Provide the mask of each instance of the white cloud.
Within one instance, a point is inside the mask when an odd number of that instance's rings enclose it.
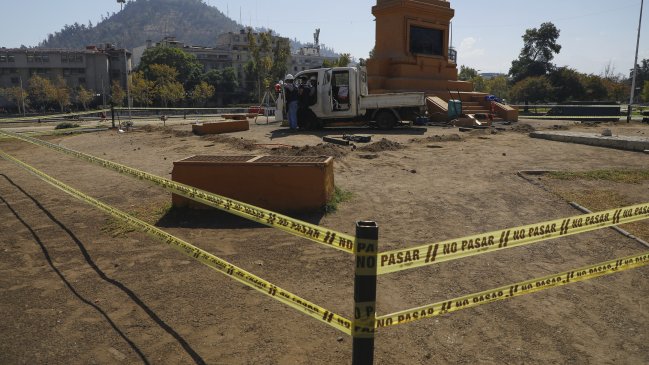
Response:
[[[478,57],[480,56],[484,56],[485,52],[485,48],[476,48],[476,44],[479,43],[479,39],[472,37],[467,37],[462,40],[458,49],[458,56],[460,57],[469,59]]]

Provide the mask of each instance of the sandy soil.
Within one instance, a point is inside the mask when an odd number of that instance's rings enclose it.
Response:
[[[6,161],[0,160],[0,357],[0,364],[345,364],[351,362],[351,338],[247,288],[118,223]],[[574,171],[617,168],[648,169],[649,155],[528,138],[529,128],[567,128],[597,132],[606,127],[616,134],[649,135],[649,127],[635,124],[587,126],[543,121],[492,134],[484,131],[461,133],[453,128],[409,128],[383,133],[363,129],[291,134],[276,125],[251,125],[250,131],[215,137],[192,136],[188,125],[146,128],[127,133],[105,132],[47,138],[62,145],[169,178],[173,161],[197,154],[334,154],[336,185],[354,194],[351,200],[341,204],[335,213],[307,219],[353,235],[355,221],[369,219],[379,222],[381,251],[579,214],[565,199],[583,199],[580,203],[595,210],[649,201],[649,181],[632,184],[582,180],[560,181],[540,176],[538,186],[518,177],[516,171],[540,169]],[[646,267],[409,324],[381,329],[376,337],[376,364],[529,364],[637,364],[649,362],[649,303],[649,268]],[[352,317],[353,257],[278,231],[212,211],[167,213],[171,195],[163,190],[40,147],[12,140],[0,140],[1,149],[86,193],[159,226],[278,285],[345,316]],[[379,277],[378,312],[384,314],[648,250],[645,246],[607,229]],[[322,136],[351,133],[373,134],[375,145],[351,147],[320,145]],[[635,226],[638,232],[646,232],[646,222]]]

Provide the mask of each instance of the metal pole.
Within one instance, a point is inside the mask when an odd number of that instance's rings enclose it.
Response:
[[[632,81],[630,99],[628,108],[627,113],[627,123],[631,122],[632,106],[635,94],[635,89],[637,73],[638,70],[637,65],[638,53],[639,45],[641,30],[642,17],[643,9],[643,4],[644,0],[641,0],[641,4],[639,20],[636,48],[634,63],[634,68]]]
[[[378,241],[378,225],[372,221],[359,221],[356,225],[356,235],[357,245],[355,249],[355,257],[356,261],[354,283],[354,318],[352,328],[353,345],[352,354],[352,365],[373,365],[376,303],[377,269]]]
[[[131,115],[131,101],[130,94],[129,77],[129,73],[128,62],[127,53],[125,45],[124,46],[125,67],[126,82],[127,102],[128,112],[129,122],[132,122]]]
[[[22,76],[20,76],[20,80],[21,96],[21,100],[23,115],[24,117],[26,114],[25,106],[24,93],[23,84],[22,80]]]

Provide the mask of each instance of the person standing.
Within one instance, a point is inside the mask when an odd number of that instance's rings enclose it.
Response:
[[[291,130],[297,130],[298,126],[297,116],[298,106],[298,91],[294,83],[294,76],[291,74],[287,74],[284,81],[284,91],[287,105],[288,113],[289,126]]]

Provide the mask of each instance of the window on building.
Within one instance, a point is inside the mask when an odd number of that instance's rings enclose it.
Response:
[[[7,57],[7,61],[10,62],[15,62],[15,56],[13,55],[8,55]]]
[[[68,54],[61,54],[61,62],[63,63],[67,63],[68,61]]]
[[[63,75],[65,76],[69,76],[71,73],[71,69],[64,68],[62,71],[63,71]]]
[[[35,54],[34,57],[34,61],[37,62],[43,62],[42,57],[43,56],[39,54]]]
[[[48,63],[50,61],[49,56],[50,55],[42,55],[42,62]]]
[[[0,62],[6,62],[7,60],[7,56],[5,55],[0,55]]]
[[[29,63],[33,63],[34,61],[34,55],[32,54],[27,54],[26,59],[27,57],[27,62]]]
[[[417,26],[410,26],[410,52],[416,54],[443,56],[444,32],[443,30],[419,27]]]
[[[11,77],[11,83],[14,84],[19,84],[20,82],[20,78],[18,77]]]
[[[78,79],[78,83],[81,85],[85,85],[86,81],[86,78],[84,77],[79,77]]]

